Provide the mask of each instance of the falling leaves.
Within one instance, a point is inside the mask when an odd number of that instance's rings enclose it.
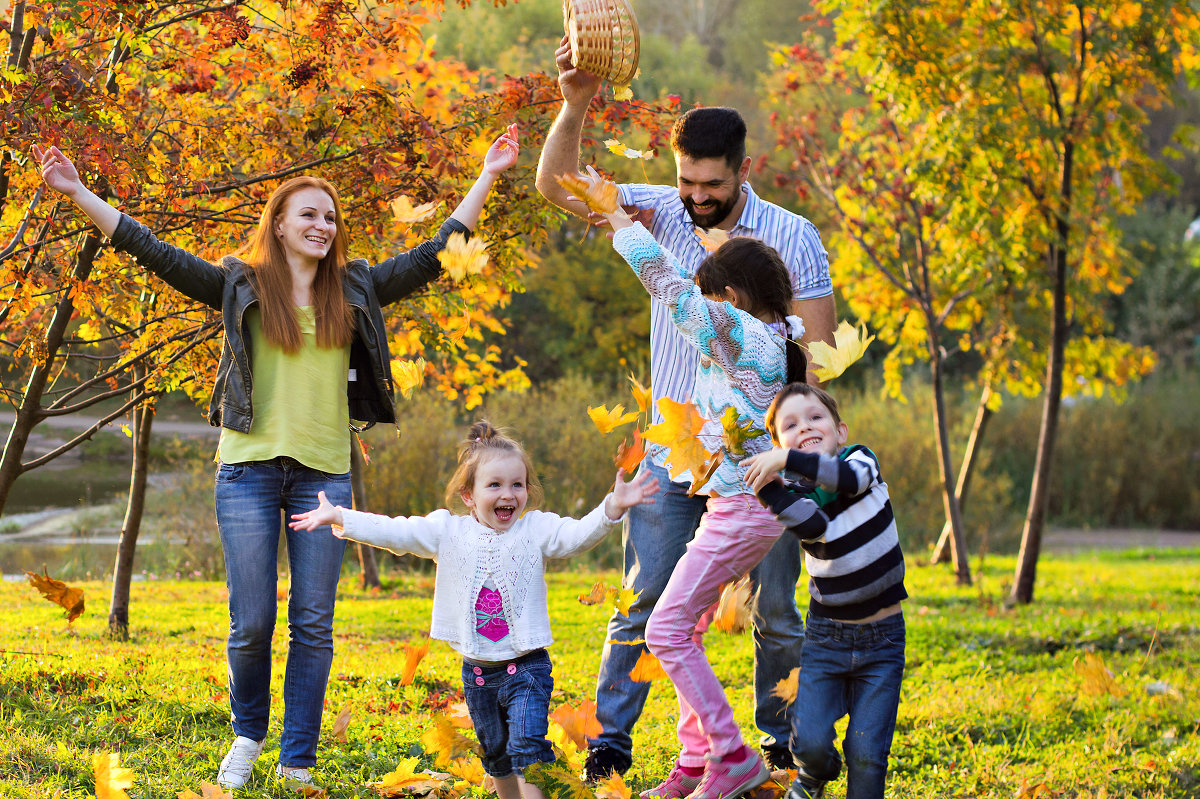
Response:
[[[796,699],[798,691],[798,680],[800,668],[796,667],[791,670],[787,677],[778,681],[771,691],[771,695],[781,699],[785,705],[790,705],[794,703]]]
[[[613,85],[613,94],[614,100],[621,101],[628,101],[632,99],[633,95],[631,87],[629,84]]]
[[[692,403],[681,403],[665,396],[658,403],[658,409],[665,421],[648,427],[644,434],[646,440],[668,448],[667,461],[671,478],[675,479],[687,472],[702,473],[711,455],[698,438],[706,421],[698,412]]]
[[[584,700],[576,707],[564,704],[559,706],[555,711],[550,714],[550,719],[558,724],[579,750],[586,748],[588,739],[601,735],[602,728],[596,717],[596,703],[591,700]]]
[[[436,755],[435,765],[445,767],[455,760],[473,755],[478,756],[481,752],[479,745],[459,732],[455,721],[445,716],[440,715],[433,718],[433,727],[422,735],[420,740],[428,752]]]
[[[626,413],[623,405],[618,404],[610,411],[606,406],[588,407],[587,412],[601,433],[607,434],[617,427],[622,426],[637,419],[638,413],[633,411]]]
[[[46,599],[59,605],[66,610],[68,623],[71,623],[83,613],[85,608],[84,596],[82,589],[71,587],[62,582],[49,577],[47,572],[41,575],[27,571],[26,575],[29,581]]]
[[[640,429],[634,428],[632,444],[627,440],[622,442],[614,459],[615,466],[631,474],[635,471],[645,456],[645,444]]]
[[[133,786],[133,774],[131,770],[119,767],[119,753],[100,752],[93,755],[92,759],[95,783],[95,789],[96,799],[129,799],[124,790]]]
[[[391,362],[391,369],[393,380],[405,398],[409,398],[414,389],[422,385],[424,381],[427,364],[424,358],[419,357],[415,360],[406,360],[396,359]]]
[[[438,254],[438,258],[445,272],[456,282],[461,282],[466,276],[480,274],[488,264],[487,243],[478,237],[466,238],[463,234],[455,232],[448,237],[445,247]]]
[[[564,174],[557,177],[556,181],[571,194],[585,204],[590,211],[602,214],[614,213],[618,208],[619,193],[616,185],[608,181],[601,181],[594,183],[590,183],[579,175]]]
[[[766,435],[766,430],[753,430],[753,421],[748,417],[744,423],[739,423],[739,415],[736,407],[730,406],[725,410],[720,419],[723,431],[723,443],[727,451],[734,455],[741,456],[746,456],[745,441]]]
[[[616,139],[608,139],[603,142],[608,150],[617,155],[621,155],[631,159],[638,159],[649,160],[655,157],[653,152],[634,149],[628,147]]]
[[[414,206],[408,196],[402,195],[389,204],[395,221],[404,224],[410,224],[426,220],[434,214],[440,204],[436,202],[429,202]]]
[[[347,732],[351,719],[353,707],[353,703],[347,702],[333,722],[330,732],[331,737],[337,741],[347,743]]]
[[[429,638],[424,638],[417,642],[406,644],[403,649],[405,656],[405,664],[402,672],[400,684],[403,686],[412,685],[418,666],[429,650]]]
[[[607,599],[613,602],[614,608],[624,615],[628,615],[629,609],[639,596],[641,592],[636,592],[630,588],[617,588],[598,582],[593,585],[589,594],[579,595],[578,600],[581,604],[588,605],[596,604]]]
[[[729,239],[729,235],[727,231],[717,228],[695,228],[695,233],[705,250],[710,252],[714,252]]]
[[[640,412],[645,413],[650,409],[652,398],[650,386],[643,386],[631,373],[628,377],[631,384],[631,392]]]
[[[1084,654],[1083,658],[1076,657],[1073,661],[1074,670],[1082,679],[1081,690],[1085,695],[1094,696],[1109,694],[1119,697],[1125,695],[1125,690],[1116,683],[1114,675],[1106,666],[1102,658],[1096,653],[1089,652]]]
[[[810,342],[807,346],[810,364],[815,367],[815,373],[818,379],[823,382],[831,380],[839,376],[852,364],[862,357],[871,341],[876,337],[872,335],[868,336],[865,325],[861,325],[856,329],[843,319],[834,333],[835,342],[833,346],[821,341]]]
[[[657,658],[648,650],[643,650],[630,673],[630,680],[637,682],[650,682],[667,676]]]
[[[749,577],[744,576],[738,580],[726,584],[722,591],[712,625],[721,631],[733,634],[744,632],[750,625],[751,612],[750,608],[751,588]]]

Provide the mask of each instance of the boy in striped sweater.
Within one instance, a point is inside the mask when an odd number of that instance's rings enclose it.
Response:
[[[835,722],[848,713],[849,723],[843,746],[847,770],[847,799],[883,799],[887,762],[896,722],[905,651],[905,626],[900,602],[908,596],[903,584],[904,564],[886,484],[882,481],[876,456],[863,445],[845,446],[849,433],[832,396],[817,387],[792,382],[777,395],[764,418],[775,448],[746,460],[747,479],[761,501],[800,539],[810,580],[810,601],[789,745],[799,773],[784,799],[812,799],[823,796],[825,784],[838,776],[843,762],[835,746]],[[800,482],[786,483],[780,474]]]

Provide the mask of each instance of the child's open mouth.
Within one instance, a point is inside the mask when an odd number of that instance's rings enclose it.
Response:
[[[494,512],[497,519],[502,522],[507,522],[511,520],[515,512],[515,507],[501,506],[496,506]]]

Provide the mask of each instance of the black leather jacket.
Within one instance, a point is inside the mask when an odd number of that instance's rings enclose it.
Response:
[[[247,277],[248,267],[239,259],[227,255],[218,266],[158,240],[150,230],[123,214],[112,237],[113,248],[132,254],[140,264],[185,295],[222,312],[225,337],[209,411],[209,423],[248,434],[253,420],[250,338],[244,319],[245,310],[258,301]],[[355,334],[351,347],[347,393],[351,420],[395,423],[394,392],[382,307],[404,298],[439,275],[441,268],[437,256],[453,231],[469,236],[469,230],[457,220],[447,219],[435,236],[413,249],[371,266],[362,258],[348,262],[344,286],[345,296],[354,310]]]

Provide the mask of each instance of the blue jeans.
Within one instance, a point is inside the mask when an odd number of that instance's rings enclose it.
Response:
[[[809,615],[795,707],[798,712],[793,716],[790,745],[801,782],[819,785],[837,778],[843,764],[835,746],[835,722],[849,713],[849,722],[843,745],[847,768],[847,799],[883,799],[888,757],[895,728],[905,656],[905,621],[901,613],[868,624],[847,624]]]
[[[521,772],[528,766],[538,762],[553,762],[556,758],[546,737],[548,730],[549,704],[553,686],[551,661],[545,649],[539,649],[507,663],[496,665],[483,665],[464,659],[462,669],[465,701],[483,752],[482,761],[486,772],[494,777],[504,777]]]
[[[755,668],[756,724],[762,733],[761,744],[766,749],[784,749],[788,740],[790,708],[770,691],[799,664],[804,640],[804,623],[795,601],[795,587],[801,571],[800,547],[795,535],[784,534],[778,540],[760,564],[749,573],[753,584],[752,611]],[[608,625],[606,641],[645,640],[645,626],[674,569],[694,535],[706,507],[706,496],[687,497],[688,484],[672,482],[667,471],[646,459],[641,466],[658,480],[659,489],[653,504],[632,507],[624,529],[624,586],[640,594],[627,615],[615,612]],[[604,643],[596,690],[597,718],[604,731],[588,743],[593,747],[605,744],[631,757],[633,727],[641,714],[650,689],[650,683],[632,681],[628,677],[645,646]]]
[[[350,474],[333,475],[308,468],[292,458],[278,457],[273,460],[219,465],[215,491],[217,521],[226,565],[230,621],[227,649],[231,709],[234,734],[261,742],[267,735],[270,706],[271,646],[277,611],[277,561],[282,517],[317,507],[317,491],[324,491],[332,504],[351,506]],[[288,605],[289,642],[284,683],[284,714],[279,761],[284,766],[309,767],[314,766],[327,682],[333,655],[332,632],[336,592],[345,545],[327,526],[308,533],[285,527],[290,575]]]

